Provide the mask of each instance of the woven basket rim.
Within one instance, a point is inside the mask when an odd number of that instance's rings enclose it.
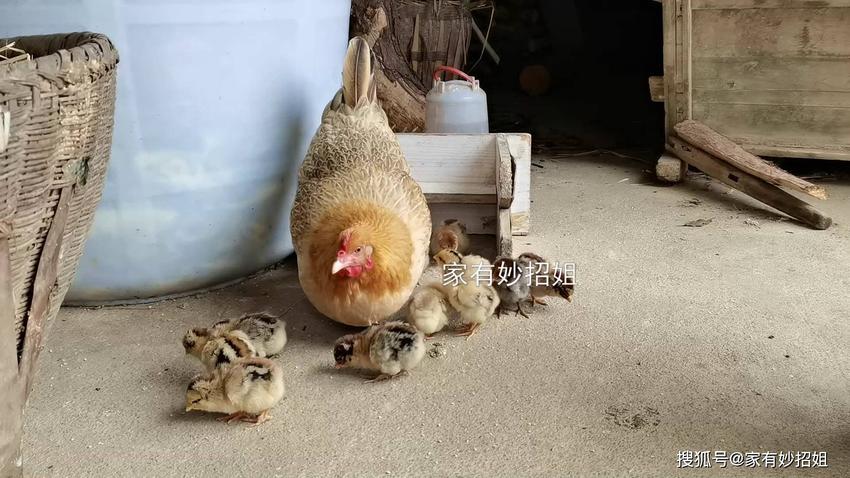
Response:
[[[109,69],[115,66],[119,62],[118,52],[109,38],[104,34],[86,31],[82,32],[61,33],[21,36],[0,39],[4,43],[15,42],[15,46],[31,54],[31,59],[0,66],[0,84],[8,77],[15,77],[34,70],[49,75],[59,75],[66,69],[70,67],[72,61],[86,60],[82,63],[88,65],[90,71]],[[34,45],[49,50],[48,54],[33,54],[29,52],[35,50]],[[67,43],[74,45],[68,47]]]

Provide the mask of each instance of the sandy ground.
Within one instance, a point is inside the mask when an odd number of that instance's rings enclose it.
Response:
[[[27,415],[25,464],[28,476],[729,476],[850,476],[850,293],[850,183],[827,182],[833,199],[818,205],[838,223],[828,231],[815,231],[778,217],[725,187],[698,177],[677,187],[663,187],[650,182],[640,163],[608,157],[534,162],[532,235],[515,239],[515,251],[532,250],[550,258],[577,263],[577,300],[536,309],[531,318],[509,317],[493,320],[469,341],[449,335],[438,336],[446,355],[426,358],[413,375],[378,384],[363,384],[364,375],[333,371],[330,344],[349,329],[317,315],[301,293],[292,261],[235,286],[194,297],[123,308],[63,309],[50,332]],[[200,366],[184,355],[179,341],[186,328],[262,309],[285,315],[291,342],[280,359],[286,373],[288,396],[273,412],[274,419],[258,428],[218,423],[210,415],[183,412],[184,389]],[[827,451],[827,469],[713,468],[701,471],[677,468],[677,453],[685,450],[738,452]],[[699,218],[713,221],[700,229],[681,225]]]

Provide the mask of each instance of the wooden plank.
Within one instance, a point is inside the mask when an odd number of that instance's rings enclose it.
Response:
[[[753,0],[691,0],[692,10],[715,9],[774,9],[778,8],[807,9],[819,9],[833,7],[850,7],[850,0]]]
[[[65,228],[69,211],[69,204],[75,188],[72,184],[61,189],[59,201],[54,216],[42,249],[33,283],[33,291],[28,313],[24,343],[20,366],[20,374],[24,384],[24,394],[28,395],[34,378],[35,366],[41,347],[46,325],[46,316],[49,309],[51,295],[55,287],[58,274]]]
[[[808,225],[819,230],[827,229],[832,224],[832,220],[818,211],[810,205],[783,190],[725,162],[676,137],[670,137],[670,150],[680,158],[712,177]]]
[[[473,183],[458,183],[446,182],[444,183],[420,183],[424,194],[428,203],[463,203],[496,204],[496,200],[495,185],[489,185]]]
[[[427,183],[444,183],[448,182],[485,184],[491,186],[495,195],[496,172],[493,166],[495,159],[495,135],[453,135],[431,134],[398,134],[397,137],[411,170],[413,177],[427,190]]]
[[[512,234],[518,236],[528,235],[530,230],[531,160],[531,135],[526,133],[506,134],[510,153],[513,163],[513,199],[510,207],[511,215]]]
[[[845,92],[837,91],[802,91],[769,89],[763,90],[707,90],[694,88],[693,93],[694,104],[765,106],[793,106],[805,108],[844,109],[850,109],[850,91]]]
[[[7,237],[0,236],[0,476],[20,476],[22,472],[20,464],[22,428],[23,395],[19,373],[17,350],[17,335],[15,331],[15,315],[14,294],[12,290],[10,249]],[[11,228],[9,224],[0,224],[0,230]]]
[[[827,199],[827,192],[823,187],[811,183],[788,173],[781,169],[746,151],[734,142],[703,124],[693,120],[689,120],[676,125],[675,130],[677,134],[691,144],[727,162],[736,167],[777,186],[784,186],[810,195],[819,199]]]
[[[665,126],[665,134],[668,136],[673,133],[673,127],[677,122],[678,98],[676,94],[676,86],[678,78],[677,71],[677,52],[680,46],[677,42],[677,0],[664,0],[662,12],[663,34],[663,56],[665,85],[665,113],[666,117]]]
[[[509,209],[504,208],[499,210],[498,218],[497,247],[497,253],[501,256],[512,257],[512,237],[511,214]]]
[[[664,102],[665,98],[665,93],[664,76],[649,76],[648,79],[648,83],[651,101],[656,102]]]
[[[804,158],[833,160],[850,161],[850,148],[835,149],[792,147],[773,146],[742,143],[741,146],[747,151],[757,155],[775,157]]]
[[[747,105],[696,103],[694,107],[693,118],[708,125],[741,144],[746,143],[774,146],[816,148],[835,150],[850,147],[850,108],[838,108],[772,105]]]
[[[694,59],[692,85],[695,90],[730,90],[791,92],[800,91],[827,92],[850,92],[850,62],[845,58],[801,57],[796,58],[778,57],[751,57],[744,50],[734,57],[700,57]]]
[[[800,8],[717,10],[697,10],[693,12],[692,25],[693,50],[695,58],[706,57],[737,57],[744,54],[755,57],[833,57],[850,58],[850,8],[824,8],[820,9]]]
[[[498,134],[496,143],[497,147],[496,165],[495,163],[496,173],[496,188],[499,208],[510,208],[513,197],[513,173],[512,175],[513,164],[507,138],[504,134]]]

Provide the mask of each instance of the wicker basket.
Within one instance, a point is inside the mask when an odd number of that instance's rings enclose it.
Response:
[[[44,332],[56,315],[74,274],[102,191],[112,138],[117,52],[107,37],[92,33],[74,33],[14,38],[0,41],[0,47],[12,43],[31,57],[21,56],[0,62],[0,342],[0,394],[21,396],[21,409],[32,381],[33,369]],[[0,443],[0,451],[7,452],[9,443]],[[18,377],[9,376],[13,367]]]

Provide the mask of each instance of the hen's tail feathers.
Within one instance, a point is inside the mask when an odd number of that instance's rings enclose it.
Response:
[[[370,102],[375,100],[376,96],[375,67],[375,57],[366,40],[360,37],[356,37],[350,40],[343,67],[343,98],[346,105],[353,109],[359,103],[362,98],[367,98]]]

